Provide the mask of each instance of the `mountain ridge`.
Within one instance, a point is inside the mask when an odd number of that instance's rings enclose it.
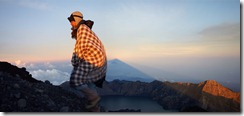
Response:
[[[202,109],[206,111],[231,112],[240,112],[240,93],[231,90],[222,86],[217,82],[212,80],[208,80],[197,84],[190,83],[174,82],[174,83],[165,81],[167,82],[154,81],[150,83],[140,82],[139,81],[135,82],[123,81],[116,80],[109,83],[105,83],[104,89],[99,89],[99,93],[102,95],[113,95],[136,96],[145,96],[150,97],[155,100],[162,105],[164,109],[171,110],[176,110],[181,111],[188,108],[193,106]],[[216,84],[220,86],[216,89]],[[218,94],[214,93],[218,90]],[[212,86],[214,88],[208,88]]]
[[[224,97],[232,99],[233,98],[237,98],[232,100],[235,100],[236,102],[240,102],[240,94],[236,93],[232,93],[234,92],[228,88],[226,88],[214,80],[208,80],[210,81],[205,81],[205,83],[202,90],[203,91],[207,93],[209,93],[216,96],[224,96]],[[216,87],[213,87],[214,86]],[[222,89],[219,89],[220,88]]]

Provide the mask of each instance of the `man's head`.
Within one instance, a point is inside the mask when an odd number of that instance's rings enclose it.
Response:
[[[79,23],[79,22],[83,20],[83,14],[81,12],[77,11],[73,12],[70,16],[69,18],[68,16],[68,19],[70,23],[73,28],[77,28],[76,27]]]

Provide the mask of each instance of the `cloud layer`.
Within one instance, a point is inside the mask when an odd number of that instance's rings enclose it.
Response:
[[[44,70],[40,69],[39,70],[35,70],[30,72],[32,75],[34,77],[43,81],[48,80],[53,84],[55,85],[59,85],[64,82],[69,80],[69,78],[70,74],[67,72],[63,72],[59,70],[55,69],[47,70],[49,69]]]
[[[49,63],[51,62],[35,63],[25,63],[20,60],[16,60],[18,61],[15,61],[15,65],[17,65],[19,67],[26,67],[27,71],[29,71],[31,75],[32,73],[33,78],[35,78],[42,81],[46,81],[47,80],[51,82],[51,83],[55,85],[59,85],[66,81],[69,81],[70,75],[72,68],[71,64],[67,61],[61,62],[55,62]]]

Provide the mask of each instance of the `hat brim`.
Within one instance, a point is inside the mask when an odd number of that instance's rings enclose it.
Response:
[[[74,15],[70,15],[70,17],[66,18],[70,21],[68,22],[75,21],[74,17],[72,16]]]

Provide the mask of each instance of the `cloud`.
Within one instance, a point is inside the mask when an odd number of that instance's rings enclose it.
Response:
[[[141,58],[156,58],[175,57],[190,56],[194,55],[198,55],[205,49],[201,46],[200,46],[190,43],[170,42],[164,42],[166,43],[162,43],[148,44],[138,47],[138,49],[136,53],[132,53],[135,55],[139,56]],[[146,55],[142,53],[147,53],[147,55]]]
[[[30,69],[35,69],[38,68],[34,65],[36,64],[31,63],[28,65],[27,64],[27,68]]]
[[[39,69],[40,70],[35,70],[30,72],[34,78],[38,79],[43,81],[48,80],[55,85],[58,85],[64,82],[69,80],[69,78],[70,74],[66,72],[63,72],[56,69],[47,70],[43,70]]]
[[[14,62],[16,66],[21,67],[25,67],[26,65],[26,63],[21,61],[22,60],[17,60]]]
[[[41,2],[36,0],[22,0],[18,3],[20,3],[20,5],[27,7],[36,9],[45,10],[49,8],[48,4],[46,3]]]
[[[50,5],[43,1],[37,0],[1,0],[1,2],[7,2],[9,3],[18,5],[24,7],[33,9],[42,10],[47,10],[51,8]]]
[[[32,63],[26,63],[27,72],[28,71],[32,74],[33,78],[35,78],[39,80],[44,81],[48,80],[49,81],[53,84],[55,85],[59,85],[66,81],[68,81],[70,77],[71,69],[72,71],[72,65],[71,67],[70,62],[64,61],[60,62],[50,62]],[[17,63],[19,63],[18,61]]]
[[[222,41],[233,41],[240,40],[240,23],[221,23],[223,24],[216,25],[206,28],[199,32],[199,34],[203,36],[204,38],[204,39],[208,40],[217,41],[215,40]]]
[[[44,67],[45,66],[48,68],[54,68],[56,67],[49,62],[45,62],[47,63],[44,63]]]
[[[205,53],[203,54],[210,54],[214,56],[240,56],[240,23],[221,23],[223,24],[216,25],[206,28],[199,32],[199,36],[200,34],[201,36],[199,40],[199,46],[205,46]]]

